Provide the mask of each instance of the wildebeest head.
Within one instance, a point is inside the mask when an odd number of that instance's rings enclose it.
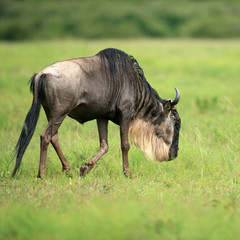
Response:
[[[160,99],[158,105],[158,109],[154,108],[143,118],[138,118],[131,123],[129,131],[130,137],[133,143],[142,150],[146,157],[158,161],[167,161],[172,160],[177,157],[178,152],[178,148],[179,134],[181,124],[181,120],[177,111],[177,105],[180,99],[180,94],[177,88],[175,88],[176,96],[174,100],[168,99],[170,100]]]
[[[177,105],[180,99],[180,94],[177,88],[175,86],[176,95],[175,99],[173,101],[171,100],[165,100],[163,104],[165,116],[166,120],[165,119],[166,124],[165,131],[166,138],[165,142],[168,146],[170,145],[168,157],[168,160],[172,160],[176,158],[178,153],[179,132],[180,130],[181,124],[181,120],[177,111]],[[162,128],[161,125],[160,123],[160,128]]]

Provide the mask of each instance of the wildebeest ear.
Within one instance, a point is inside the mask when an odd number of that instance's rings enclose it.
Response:
[[[171,100],[167,100],[164,104],[164,110],[166,114],[170,114],[168,113],[170,112],[172,108],[172,103],[171,105],[172,101]]]
[[[164,110],[167,115],[172,109],[176,110],[177,109],[177,105],[180,99],[180,95],[179,91],[175,86],[176,96],[174,100],[169,99],[164,102]]]

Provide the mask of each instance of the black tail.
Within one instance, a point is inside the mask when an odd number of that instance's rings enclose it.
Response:
[[[37,98],[37,99],[34,103],[34,99],[32,105],[26,117],[23,128],[17,143],[15,150],[17,152],[16,163],[15,167],[12,174],[13,177],[16,173],[21,163],[22,158],[29,143],[34,133],[37,123],[38,120],[41,107],[41,104],[38,97]],[[30,88],[33,93],[35,96],[34,91],[35,79],[36,73],[31,79],[31,84]]]

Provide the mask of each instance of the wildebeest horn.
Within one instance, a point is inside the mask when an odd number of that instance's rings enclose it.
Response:
[[[176,103],[177,105],[180,99],[180,94],[179,90],[175,87],[174,87],[176,92],[176,96],[174,100],[171,102],[171,105],[172,107],[176,105]]]

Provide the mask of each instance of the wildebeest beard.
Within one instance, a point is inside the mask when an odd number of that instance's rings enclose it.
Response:
[[[164,118],[158,121],[161,123],[155,124],[149,119],[137,119],[131,122],[129,130],[129,135],[131,140],[137,147],[141,149],[145,156],[150,159],[158,161],[165,161],[172,160],[177,157],[178,149],[178,142],[180,126],[180,117],[178,122],[175,122],[172,113],[169,113],[172,115],[167,118],[161,116],[158,118]]]

